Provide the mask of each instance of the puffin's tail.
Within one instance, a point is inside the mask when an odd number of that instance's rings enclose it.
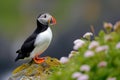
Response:
[[[21,50],[20,49],[15,52],[17,53],[21,53]]]
[[[24,58],[23,57],[22,53],[19,53],[15,60],[15,62],[19,60],[20,59]]]
[[[20,51],[22,50],[19,50],[15,52],[19,54],[18,55],[15,60],[15,62],[19,60],[20,59],[24,59],[24,54]]]

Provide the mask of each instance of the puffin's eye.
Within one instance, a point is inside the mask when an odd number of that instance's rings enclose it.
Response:
[[[44,15],[44,18],[46,18],[46,15]]]

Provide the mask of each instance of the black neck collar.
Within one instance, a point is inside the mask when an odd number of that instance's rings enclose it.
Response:
[[[37,29],[35,31],[36,33],[40,33],[45,31],[46,29],[47,31],[48,25],[45,25],[41,24],[37,19]]]

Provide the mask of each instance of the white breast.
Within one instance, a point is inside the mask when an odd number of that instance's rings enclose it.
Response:
[[[50,26],[47,30],[39,34],[38,35],[35,41],[34,46],[35,44],[35,49],[31,52],[30,57],[32,57],[32,59],[35,55],[36,54],[42,54],[48,47],[52,39],[52,33],[50,28]]]

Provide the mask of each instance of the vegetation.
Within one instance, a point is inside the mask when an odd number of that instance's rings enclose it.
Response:
[[[48,79],[49,80],[120,80],[120,60],[120,22],[117,22],[114,26],[110,23],[104,23],[104,25],[105,31],[101,30],[99,33],[99,35],[94,37],[94,40],[91,40],[92,33],[91,32],[87,32],[83,37],[83,38],[75,40],[73,49],[77,51],[72,51],[69,55],[68,60],[62,58],[61,62],[63,62],[62,67],[63,68],[60,68],[56,69]]]

